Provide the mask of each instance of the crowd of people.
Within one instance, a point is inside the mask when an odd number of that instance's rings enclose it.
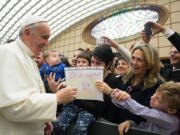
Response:
[[[180,126],[179,116],[180,108],[180,44],[180,35],[177,33],[155,22],[147,22],[152,31],[152,35],[147,36],[145,29],[141,33],[143,43],[133,45],[129,50],[116,42],[107,37],[101,37],[107,41],[103,44],[94,48],[93,50],[80,48],[75,51],[71,63],[66,57],[55,50],[48,51],[43,52],[43,47],[47,46],[50,35],[50,29],[47,21],[43,18],[39,16],[30,16],[21,25],[19,36],[16,40],[0,47],[0,60],[2,64],[0,67],[1,73],[0,90],[0,134],[11,135],[63,135],[67,134],[67,130],[73,122],[72,135],[88,135],[88,128],[94,121],[99,120],[120,124],[117,129],[120,135],[126,134],[131,127],[139,128],[154,132],[167,133],[173,133],[177,134]],[[88,100],[80,100],[76,99],[77,88],[69,87],[66,86],[65,68],[70,67],[85,67],[88,66],[103,66],[103,81],[98,81],[94,84],[97,90],[103,93],[103,97],[104,101]],[[151,38],[158,33],[163,33],[172,44],[173,46],[169,54],[170,64],[163,65],[160,59],[158,52],[150,43]],[[117,52],[113,53],[112,48],[116,48]]]

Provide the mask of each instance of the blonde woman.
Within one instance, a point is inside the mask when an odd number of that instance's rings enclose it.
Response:
[[[149,107],[150,103],[150,97],[154,94],[156,90],[163,81],[163,80],[159,74],[160,68],[160,61],[159,56],[156,50],[150,45],[138,45],[133,49],[130,62],[131,64],[131,69],[120,79],[119,83],[121,84],[121,88],[120,89],[129,93],[132,98],[141,104]],[[117,122],[122,122],[128,119],[133,120],[138,123],[139,122],[143,120],[143,119],[135,115],[134,115],[128,111],[127,110],[119,109],[117,113]],[[106,84],[102,82],[96,82],[96,88],[106,94],[111,94],[113,90]]]

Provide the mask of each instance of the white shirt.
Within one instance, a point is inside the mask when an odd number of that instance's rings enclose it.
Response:
[[[0,77],[0,135],[44,135],[44,123],[48,121],[52,121],[56,120],[57,99],[55,94],[46,94],[44,86],[40,76],[40,74],[36,64],[34,60],[32,51],[20,40],[22,39],[18,39],[14,42],[10,43],[0,47],[0,60],[1,64],[0,69],[1,74]]]
[[[168,38],[174,34],[175,32],[170,29],[167,29],[164,33],[164,35]]]

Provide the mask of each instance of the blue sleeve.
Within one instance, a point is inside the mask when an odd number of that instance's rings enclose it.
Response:
[[[63,78],[61,79],[65,78],[65,68],[67,67],[64,63],[63,66],[64,67],[63,70]]]
[[[61,74],[61,79],[65,78],[65,71],[66,65],[62,63],[61,68],[62,73]]]
[[[44,64],[40,69],[40,74],[43,81],[44,79]]]

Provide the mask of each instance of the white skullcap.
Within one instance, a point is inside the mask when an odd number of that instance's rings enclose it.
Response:
[[[32,24],[34,24],[40,22],[47,22],[47,20],[40,16],[34,15],[28,17],[22,22],[21,27],[22,28],[28,26]]]

